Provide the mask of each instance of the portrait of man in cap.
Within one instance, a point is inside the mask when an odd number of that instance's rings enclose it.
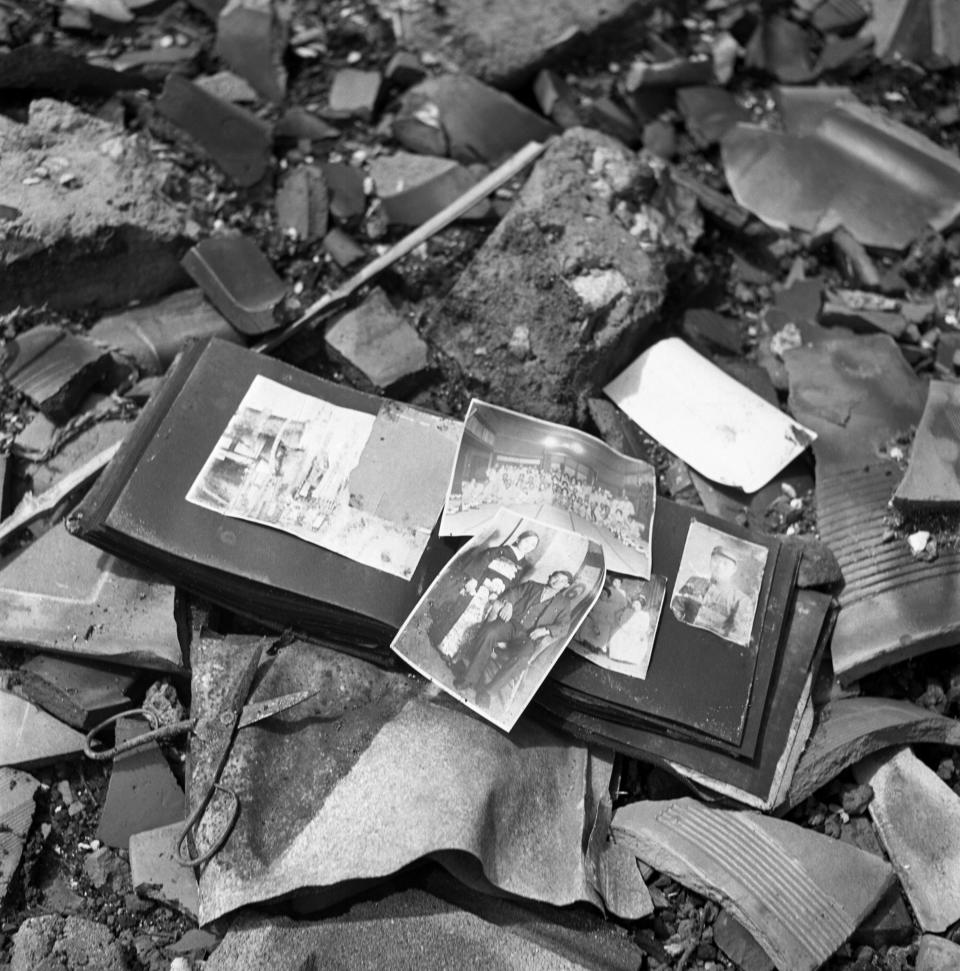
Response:
[[[674,616],[680,621],[712,632],[725,639],[744,646],[749,645],[767,550],[754,544],[728,537],[717,543],[722,534],[702,524],[693,523],[691,527],[678,573],[676,590],[670,604]],[[701,532],[707,530],[714,535],[694,533],[694,526]]]

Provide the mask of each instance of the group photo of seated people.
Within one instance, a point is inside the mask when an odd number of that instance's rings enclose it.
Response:
[[[465,477],[462,483],[459,511],[475,509],[490,505],[510,506],[525,503],[534,503],[562,508],[597,526],[607,530],[624,545],[637,548],[646,541],[646,524],[638,520],[636,507],[623,489],[617,496],[611,489],[600,484],[592,485],[557,467],[545,470],[538,465],[495,464],[474,479]]]

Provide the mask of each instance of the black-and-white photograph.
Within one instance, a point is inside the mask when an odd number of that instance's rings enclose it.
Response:
[[[595,605],[586,616],[570,646],[571,650],[601,667],[635,678],[645,679],[650,663],[666,589],[666,578],[654,574],[649,580],[620,576],[608,572],[603,589]]]
[[[378,415],[343,408],[257,375],[186,496],[186,500],[215,512],[271,526],[370,566],[406,579],[412,575],[427,543],[443,501],[442,470],[452,462],[459,424],[401,405],[386,402]],[[417,456],[434,465],[431,475],[421,478],[415,473],[425,471]],[[396,470],[398,462],[413,461],[409,477]],[[407,489],[386,490],[386,482],[409,483]],[[397,474],[386,477],[385,468]]]
[[[435,580],[392,642],[391,648],[420,673],[501,728],[509,732],[596,601],[605,579],[604,556],[601,545],[576,533],[500,510],[491,523],[462,548]]]
[[[768,552],[764,547],[736,537],[702,523],[694,521],[690,524],[670,606],[671,611],[679,621],[710,631],[723,639],[742,646],[749,646],[758,604]]]
[[[474,535],[501,507],[559,528],[571,530],[602,545],[608,570],[648,579],[650,575],[650,538],[656,495],[654,468],[645,462],[623,455],[586,433],[474,400],[468,410],[440,525],[440,535]]]

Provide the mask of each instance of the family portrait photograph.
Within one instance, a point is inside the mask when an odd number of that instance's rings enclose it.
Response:
[[[694,520],[689,527],[670,605],[671,611],[679,621],[711,632],[727,641],[746,647],[750,643],[761,590],[768,552],[763,546],[736,537]]]
[[[601,594],[594,606],[584,619],[571,644],[570,649],[600,667],[635,678],[645,679],[650,663],[666,589],[666,578],[654,574],[649,580],[619,576],[608,572]]]
[[[424,595],[391,644],[392,649],[418,672],[505,731],[511,729],[600,595],[605,578],[604,555],[600,544],[575,533],[503,510],[452,558]]]
[[[501,507],[562,529],[570,530],[602,545],[608,570],[645,579],[650,577],[650,541],[656,494],[654,468],[641,460],[629,458],[584,432],[474,400],[469,407],[440,522],[440,535],[474,535]]]
[[[405,579],[413,574],[429,539],[444,499],[444,473],[453,459],[460,424],[388,401],[376,415],[341,407],[257,375],[186,495],[186,500],[215,512],[276,528],[364,564]],[[433,472],[424,480],[416,473]]]

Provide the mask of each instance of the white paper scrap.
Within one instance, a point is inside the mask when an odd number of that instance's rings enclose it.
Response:
[[[678,338],[667,338],[652,346],[603,389],[606,395],[651,436],[701,474],[718,483],[751,492],[759,490],[815,440],[816,435],[721,370]]]

